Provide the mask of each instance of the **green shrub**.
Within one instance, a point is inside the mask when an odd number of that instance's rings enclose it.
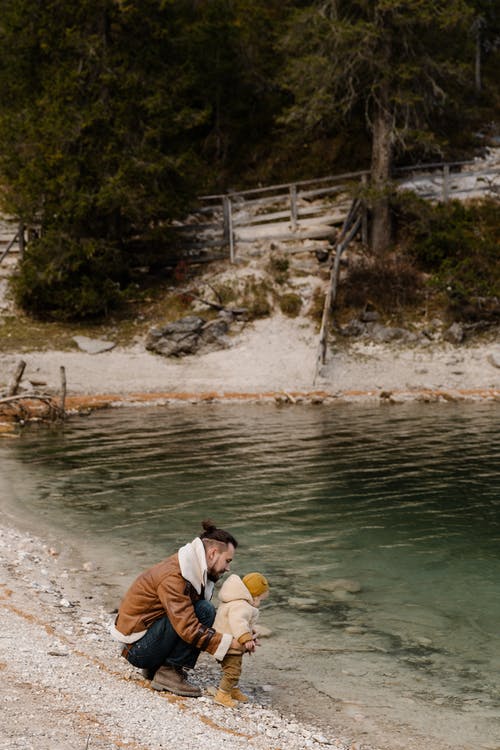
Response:
[[[378,256],[374,258],[365,258],[349,268],[346,278],[339,286],[342,296],[343,304],[352,307],[363,307],[369,302],[382,312],[390,313],[415,304],[419,300],[423,286],[421,273],[407,258],[390,256],[386,257]]]
[[[405,197],[400,215],[404,229],[407,248],[422,269],[432,273],[432,284],[448,293],[452,300],[458,296],[467,299],[475,297],[498,297],[500,293],[500,237],[498,231],[500,216],[500,204],[498,200],[486,199],[463,203],[456,201],[435,205],[418,199]]]
[[[89,318],[103,315],[122,301],[123,296],[118,280],[122,271],[120,254],[113,244],[93,239],[76,240],[52,229],[29,244],[19,273],[13,283],[16,300],[23,309],[41,318],[57,320],[72,320]]]
[[[396,209],[399,240],[417,267],[429,274],[428,288],[445,296],[448,311],[454,319],[465,320],[498,320],[500,313],[498,299],[500,295],[500,237],[498,231],[500,216],[500,202],[493,198],[469,201],[465,203],[457,201],[435,204],[419,198],[411,193],[403,193],[398,198]]]

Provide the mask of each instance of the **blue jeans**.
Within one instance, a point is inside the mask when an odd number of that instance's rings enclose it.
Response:
[[[133,666],[148,670],[151,674],[164,664],[191,668],[195,666],[200,650],[185,641],[176,633],[167,616],[165,616],[154,622],[143,637],[131,645],[126,658]],[[206,600],[199,600],[194,605],[196,615],[200,622],[207,627],[211,627],[215,618],[215,606]]]

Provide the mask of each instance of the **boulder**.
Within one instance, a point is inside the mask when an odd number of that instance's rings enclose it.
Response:
[[[383,343],[387,343],[391,341],[407,339],[408,333],[404,328],[390,327],[377,323],[371,323],[367,325],[367,332],[373,339],[375,341]]]
[[[208,321],[198,316],[187,316],[164,326],[151,328],[146,339],[146,349],[165,356],[173,356],[178,357],[190,355],[197,353],[201,350],[226,348],[229,344],[226,335],[229,329],[227,320],[220,318]]]
[[[209,321],[204,324],[201,332],[201,336],[204,344],[212,344],[214,343],[222,345],[226,343],[224,338],[228,332],[229,327],[227,319],[220,317]]]
[[[459,344],[463,342],[464,338],[464,331],[461,323],[455,322],[444,332],[443,336],[444,340],[450,343],[455,344]]]
[[[356,318],[352,318],[345,326],[343,326],[340,330],[341,335],[351,337],[356,337],[361,336],[365,333],[366,329],[366,325]]]
[[[344,326],[340,330],[341,335],[351,337],[361,337],[381,343],[388,343],[394,341],[402,341],[409,343],[416,341],[419,337],[413,332],[403,328],[397,327],[390,327],[377,322],[378,314],[374,311],[366,311],[359,316],[361,317],[352,319]]]
[[[487,359],[490,364],[497,368],[500,368],[500,349],[496,349],[498,350],[494,350],[488,354]]]
[[[379,313],[375,310],[369,309],[365,309],[360,315],[360,321],[365,323],[376,322],[380,319]]]
[[[90,354],[96,354],[111,350],[116,346],[115,342],[98,339],[94,339],[84,336],[74,336],[73,339],[78,346],[80,350]]]

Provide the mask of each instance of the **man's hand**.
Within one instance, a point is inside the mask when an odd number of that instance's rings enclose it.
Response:
[[[245,645],[241,644],[237,639],[233,638],[231,644],[230,649],[235,649],[243,653],[245,652]]]
[[[251,653],[255,653],[256,644],[255,640],[252,639],[245,642],[244,646],[247,652]]]

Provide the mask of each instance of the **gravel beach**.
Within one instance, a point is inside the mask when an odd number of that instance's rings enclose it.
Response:
[[[340,749],[362,747],[351,738],[338,737],[300,722],[292,715],[283,715],[255,699],[237,710],[228,710],[215,704],[207,690],[215,684],[218,672],[213,659],[203,656],[192,678],[205,690],[200,699],[185,699],[152,690],[139,672],[120,657],[107,632],[110,614],[103,605],[101,594],[105,582],[97,580],[91,560],[81,563],[81,567],[71,567],[76,561],[30,534],[4,527],[0,531],[1,548],[0,597],[2,632],[0,639],[0,668],[2,675],[2,711],[0,715],[0,747],[45,750],[112,750],[125,747],[140,750],[204,748],[209,749],[250,747],[263,750],[331,747]]]

